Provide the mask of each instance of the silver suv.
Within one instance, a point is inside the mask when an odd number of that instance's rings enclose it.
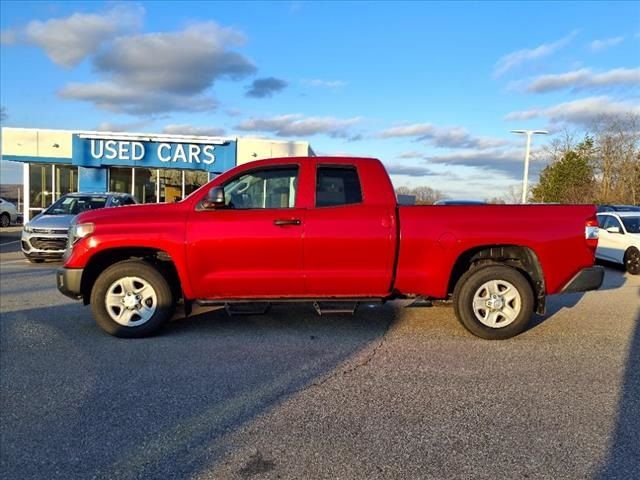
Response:
[[[28,260],[33,263],[39,263],[47,259],[61,259],[65,251],[68,238],[68,230],[75,216],[87,210],[136,204],[136,202],[131,195],[119,193],[74,193],[65,195],[44,211],[36,216],[24,226],[21,242],[22,251]]]

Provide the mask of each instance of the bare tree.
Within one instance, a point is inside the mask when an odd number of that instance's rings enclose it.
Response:
[[[624,117],[616,116],[601,116],[594,124],[592,129],[594,133],[596,151],[594,166],[599,187],[596,194],[596,200],[601,203],[625,203],[636,204],[640,203],[640,120],[638,115],[630,114]]]
[[[447,197],[446,195],[439,191],[426,186],[420,186],[412,188],[405,186],[400,186],[395,189],[395,193],[398,195],[413,195],[416,199],[416,204],[421,205],[429,205],[435,203],[436,201]]]
[[[512,204],[518,204],[521,202],[522,194],[522,184],[515,184],[508,187],[508,188],[505,194],[502,198],[505,199],[503,203]]]

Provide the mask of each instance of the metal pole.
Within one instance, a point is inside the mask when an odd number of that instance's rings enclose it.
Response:
[[[544,130],[511,130],[511,133],[520,134],[525,134],[526,136],[525,160],[521,203],[523,204],[527,203],[528,195],[528,179],[529,167],[530,155],[531,139],[532,135],[537,134],[547,134],[548,132]]]
[[[522,192],[522,199],[521,203],[526,205],[528,194],[528,173],[529,169],[530,149],[532,133],[534,133],[530,131],[526,131],[526,142],[525,157],[524,172]]]

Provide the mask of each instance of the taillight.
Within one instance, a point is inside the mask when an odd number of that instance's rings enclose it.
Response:
[[[597,247],[599,236],[599,229],[597,220],[594,218],[590,218],[585,223],[585,239],[588,245],[594,249]]]

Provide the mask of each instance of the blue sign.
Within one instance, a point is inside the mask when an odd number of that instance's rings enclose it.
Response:
[[[222,144],[192,143],[179,143],[130,139],[117,139],[83,138],[77,134],[73,134],[72,164],[85,167],[120,166],[152,168],[183,169],[203,170],[216,173],[222,173],[236,165],[236,142],[232,140],[226,141]]]

